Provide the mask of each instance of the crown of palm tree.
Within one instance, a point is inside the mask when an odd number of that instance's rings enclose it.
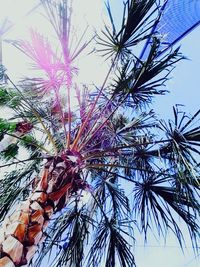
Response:
[[[152,101],[156,95],[164,95],[167,91],[164,87],[175,64],[184,58],[177,48],[159,57],[162,43],[152,30],[157,24],[160,17],[160,6],[157,0],[142,1],[130,0],[125,1],[121,28],[117,29],[108,3],[107,8],[111,23],[97,38],[98,51],[106,56],[110,67],[103,83],[91,90],[87,84],[83,88],[73,82],[73,75],[77,74],[75,60],[90,42],[82,43],[82,36],[76,45],[72,42],[71,5],[69,1],[61,1],[41,0],[48,18],[54,29],[60,45],[60,53],[55,53],[48,40],[35,31],[31,31],[31,42],[21,41],[14,44],[31,58],[39,69],[47,76],[31,79],[31,84],[25,80],[21,86],[16,86],[6,74],[7,84],[0,88],[0,105],[8,107],[12,114],[9,119],[0,119],[1,156],[7,161],[2,167],[17,165],[15,169],[5,175],[0,187],[0,215],[3,222],[0,235],[1,249],[0,262],[16,266],[28,264],[39,244],[40,251],[33,260],[34,266],[42,266],[45,255],[50,255],[50,266],[104,266],[109,267],[118,266],[131,267],[136,265],[133,250],[136,228],[142,233],[146,241],[153,228],[158,236],[165,236],[170,229],[177,237],[182,249],[184,245],[183,227],[178,223],[180,219],[187,225],[193,247],[198,247],[199,191],[199,150],[200,141],[199,110],[192,116],[187,116],[178,106],[174,106],[174,119],[167,122],[160,120],[153,110]],[[145,60],[135,54],[132,48],[151,37],[153,41]],[[25,148],[29,156],[25,159],[20,157],[21,147]],[[72,88],[76,93],[76,107],[72,107]],[[47,96],[51,90],[56,96],[52,99]],[[64,87],[64,94],[60,93]]]

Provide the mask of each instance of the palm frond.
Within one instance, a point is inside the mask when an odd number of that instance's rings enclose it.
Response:
[[[88,266],[100,266],[101,263],[107,267],[110,267],[119,264],[122,266],[127,267],[135,266],[135,260],[133,255],[130,250],[130,246],[127,240],[123,236],[120,231],[120,227],[116,223],[116,222],[113,218],[109,221],[102,221],[98,228],[91,250],[89,253],[88,262]],[[120,226],[120,221],[119,224]]]
[[[155,225],[157,229],[159,234],[166,235],[168,228],[172,230],[178,239],[181,246],[183,245],[183,231],[179,225],[178,220],[174,215],[175,211],[186,224],[188,228],[191,235],[192,240],[195,242],[198,236],[198,223],[196,220],[196,216],[199,212],[199,205],[194,195],[189,199],[184,193],[180,193],[176,188],[171,186],[167,186],[167,179],[164,177],[153,177],[151,178],[137,183],[134,192],[135,213],[140,216],[140,221],[141,229],[144,233],[146,239],[148,229]]]
[[[132,47],[136,45],[150,36],[150,30],[154,24],[154,20],[151,21],[150,18],[158,11],[158,7],[155,5],[157,1],[153,0],[146,1],[144,0],[140,1],[132,0],[127,0],[124,4],[123,14],[121,22],[121,26],[119,30],[117,30],[111,10],[110,6],[108,1],[107,6],[108,15],[111,23],[111,29],[106,26],[104,31],[102,31],[103,37],[98,37],[97,43],[103,47],[97,51],[101,52],[105,56],[109,57],[115,55],[123,60],[130,56]]]
[[[121,71],[114,85],[114,89],[113,94],[119,98],[123,98],[126,94],[131,97],[127,99],[128,105],[132,105],[134,107],[140,107],[145,106],[151,103],[154,96],[159,95],[164,95],[167,91],[166,89],[162,89],[169,77],[168,77],[175,63],[184,58],[179,54],[179,48],[175,50],[169,54],[164,56],[158,60],[156,58],[157,53],[160,43],[158,39],[154,38],[154,43],[153,43],[149,54],[147,58],[144,62],[140,61],[138,65],[138,59],[132,62],[130,61],[123,66]],[[131,66],[133,62],[133,67]]]
[[[13,108],[17,108],[21,103],[21,99],[19,95],[20,94],[18,94],[12,90],[5,87],[1,87],[0,90],[0,106],[6,106],[13,109]]]
[[[169,119],[168,126],[165,122],[161,122],[160,125],[161,129],[166,133],[167,137],[172,141],[168,144],[160,149],[160,154],[164,156],[164,155],[177,164],[177,168],[180,163],[183,167],[184,165],[186,169],[192,169],[192,166],[197,163],[195,155],[199,155],[198,147],[200,146],[199,140],[200,128],[198,125],[199,121],[199,117],[200,111],[197,111],[192,117],[188,116],[183,112],[179,110],[177,105],[174,109],[174,121],[170,120]]]
[[[83,206],[82,208],[78,203],[78,195],[74,202],[69,203],[69,207],[67,207],[62,211],[61,211],[59,216],[57,215],[52,221],[51,226],[47,230],[45,234],[46,236],[45,242],[42,244],[42,248],[37,258],[34,262],[34,266],[40,266],[45,255],[51,255],[52,251],[57,250],[57,252],[52,262],[51,261],[51,266],[62,266],[67,263],[71,266],[83,266],[84,253],[86,253],[85,248],[86,248],[90,232],[90,228],[94,226],[95,224],[94,220],[87,214],[87,209]]]
[[[2,222],[3,220],[9,211],[11,207],[20,201],[26,199],[27,195],[29,194],[29,190],[31,190],[31,187],[34,180],[33,174],[35,174],[35,176],[38,171],[39,163],[37,160],[35,161],[24,168],[14,170],[8,173],[3,177],[5,178],[1,180],[0,193],[0,217]]]

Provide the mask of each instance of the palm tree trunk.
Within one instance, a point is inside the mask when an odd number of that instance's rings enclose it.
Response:
[[[23,266],[29,263],[30,259],[33,257],[38,245],[44,238],[43,232],[48,223],[48,222],[54,212],[63,208],[72,193],[85,186],[79,175],[80,165],[80,157],[69,152],[48,159],[44,167],[43,173],[35,188],[27,200],[22,202],[11,215],[6,218],[5,219],[0,230],[0,267],[6,266],[7,267]]]

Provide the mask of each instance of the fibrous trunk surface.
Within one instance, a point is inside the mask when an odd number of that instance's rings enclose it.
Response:
[[[38,244],[44,239],[44,231],[52,214],[64,207],[71,194],[79,189],[84,187],[84,183],[79,176],[79,166],[80,158],[76,155],[74,155],[70,152],[66,152],[58,156],[54,157],[48,159],[40,179],[39,178],[35,188],[28,199],[19,204],[14,212],[4,220],[2,227],[0,230],[0,267],[11,267],[27,265],[37,249]]]

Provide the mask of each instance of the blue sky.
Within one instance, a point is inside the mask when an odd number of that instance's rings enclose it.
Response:
[[[179,63],[176,68],[171,74],[172,79],[167,84],[167,89],[170,90],[170,94],[157,98],[155,102],[155,107],[162,117],[166,118],[170,118],[172,114],[172,106],[176,104],[185,104],[185,110],[193,113],[199,109],[200,89],[200,51],[199,47],[200,37],[200,27],[196,29],[181,41],[181,52],[191,60],[185,60]],[[168,239],[165,246],[164,242],[158,242],[151,236],[149,242],[144,249],[142,236],[137,235],[138,241],[136,244],[135,252],[137,264],[137,267],[198,267],[200,263],[200,260],[195,260],[195,256],[192,251],[189,241],[187,239],[187,248],[184,255],[178,247],[178,244],[171,234]],[[12,19],[13,18],[19,24],[16,28],[5,36],[5,38],[15,38],[23,27],[35,23],[34,15],[24,18],[24,14],[34,6],[39,1],[35,0],[15,0],[16,6],[11,9],[13,1],[3,2],[3,9],[1,5],[1,11],[0,15],[2,19],[7,15]],[[85,14],[84,19],[88,21],[88,23],[94,23],[98,28],[101,23],[103,17],[105,19],[103,13],[103,0],[96,0],[94,5],[94,1],[88,0],[85,1],[81,0],[76,0],[76,5],[79,1],[79,10],[76,12],[81,12]],[[21,60],[22,55],[10,48],[8,44],[4,44],[4,59],[7,64],[8,70],[14,72],[19,70],[21,66],[25,66]],[[98,79],[101,65],[94,63],[87,63],[88,68],[95,69],[92,76]],[[113,0],[116,17],[120,10],[118,4],[120,0]],[[87,8],[91,8],[92,12]],[[84,72],[82,76],[86,75]],[[80,2],[82,3],[80,8]]]
[[[167,83],[167,87],[170,91],[169,95],[159,98],[159,101],[156,102],[156,105],[161,105],[157,108],[161,111],[168,113],[169,111],[169,107],[175,104],[184,104],[187,110],[193,113],[199,109],[199,104],[200,90],[199,86],[200,78],[200,52],[199,48],[200,34],[200,27],[198,27],[183,39],[181,41],[181,47],[180,51],[188,58],[188,60],[184,60],[178,63],[175,69],[171,74],[172,79]]]

